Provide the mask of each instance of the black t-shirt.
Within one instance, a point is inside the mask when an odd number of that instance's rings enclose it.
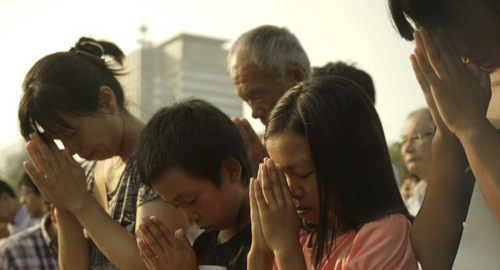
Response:
[[[200,235],[196,240],[193,247],[197,255],[199,265],[214,265],[227,267],[228,270],[247,270],[247,255],[250,249],[252,239],[251,230],[251,226],[247,225],[229,240],[222,244],[217,244],[217,242],[219,231],[205,232]]]

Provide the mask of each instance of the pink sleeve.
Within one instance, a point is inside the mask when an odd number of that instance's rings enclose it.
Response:
[[[411,225],[407,218],[399,214],[394,214],[377,221],[366,224],[360,229],[355,238],[347,259],[344,270],[414,270],[418,269],[417,262],[411,245],[409,236]]]

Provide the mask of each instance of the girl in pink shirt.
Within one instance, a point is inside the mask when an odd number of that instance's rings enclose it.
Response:
[[[418,268],[409,238],[411,220],[396,184],[382,127],[376,111],[368,98],[356,84],[338,77],[324,77],[303,83],[286,92],[273,111],[266,127],[265,144],[271,158],[260,165],[258,177],[251,180],[250,191],[253,242],[248,257],[248,270],[281,269],[290,270],[301,269],[368,270],[372,269],[387,270],[413,270]]]

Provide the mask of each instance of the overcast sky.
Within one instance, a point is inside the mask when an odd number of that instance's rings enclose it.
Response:
[[[330,61],[352,61],[372,75],[377,91],[377,109],[382,120],[388,141],[392,142],[398,139],[406,115],[411,111],[426,105],[412,73],[409,58],[414,45],[399,38],[389,19],[386,0],[204,0],[184,0],[180,1],[160,0],[135,0],[131,1],[103,0],[71,1],[53,0],[1,0],[0,5],[0,73],[1,82],[0,103],[0,147],[20,139],[17,122],[17,110],[23,77],[31,66],[40,58],[47,54],[68,49],[84,34],[99,39],[106,39],[117,43],[126,53],[138,48],[139,26],[145,23],[150,29],[148,36],[153,42],[158,43],[180,32],[187,32],[227,39],[231,41],[247,30],[263,24],[270,24],[287,27],[298,37],[309,56],[312,66],[322,65]]]

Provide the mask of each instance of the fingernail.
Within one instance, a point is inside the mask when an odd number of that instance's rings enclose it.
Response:
[[[161,223],[160,222],[160,221],[156,216],[152,216],[151,215],[150,220],[157,224]]]

